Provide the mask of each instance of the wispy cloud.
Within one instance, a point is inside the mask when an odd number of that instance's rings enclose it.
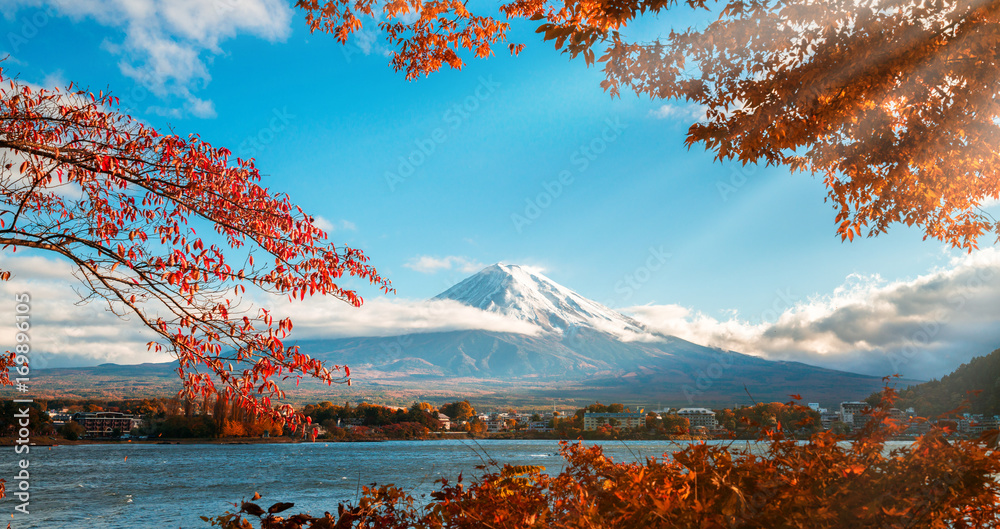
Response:
[[[469,274],[477,272],[486,266],[477,261],[465,257],[457,256],[446,256],[441,258],[429,256],[418,256],[409,260],[404,266],[413,270],[423,273],[430,274],[445,270],[455,270]]]
[[[897,373],[916,378],[935,378],[946,374],[971,357],[987,353],[1000,346],[1000,311],[996,308],[1000,293],[1000,251],[988,249],[950,261],[950,265],[911,280],[888,282],[878,277],[853,276],[832,293],[791,304],[773,319],[738,317],[721,320],[679,305],[647,305],[625,309],[658,332],[673,335],[701,344],[754,354],[772,359],[791,360],[882,376]]]
[[[542,330],[533,324],[498,314],[484,311],[452,300],[415,300],[378,298],[367,300],[360,309],[332,299],[313,298],[293,303],[283,302],[274,307],[275,314],[291,318],[294,323],[294,337],[301,339],[368,336],[391,336],[412,333],[441,332],[473,329],[536,335]]]
[[[332,221],[324,217],[318,215],[313,217],[313,222],[316,227],[318,227],[328,233],[340,230],[349,231],[356,231],[357,227],[353,222],[345,220],[336,221]]]
[[[707,106],[694,104],[689,102],[684,102],[675,104],[664,104],[658,108],[650,111],[650,115],[658,119],[667,119],[703,121],[706,117]]]
[[[107,38],[103,45],[104,50],[119,58],[118,64],[123,74],[134,79],[159,97],[175,96],[182,100],[183,110],[154,106],[148,110],[161,114],[174,115],[183,112],[202,117],[214,117],[215,111],[213,103],[195,96],[199,88],[211,80],[208,66],[214,56],[223,53],[219,43],[240,35],[251,35],[271,41],[280,41],[290,34],[293,12],[288,4],[279,0],[218,0],[210,2],[197,0],[10,0],[0,7],[8,19],[12,19],[20,8],[47,6],[56,14],[79,20],[89,19],[103,26],[120,30],[120,35]]]
[[[0,297],[12,301],[0,304],[0,321],[14,321],[14,294],[28,293],[31,297],[31,334],[34,366],[41,368],[109,362],[127,364],[170,361],[172,356],[147,352],[147,343],[158,337],[128,315],[122,318],[108,311],[100,300],[80,305],[81,295],[73,276],[73,267],[65,260],[37,255],[20,255],[16,256],[3,255],[0,269],[12,272],[12,280],[0,283]],[[249,296],[240,303],[241,307],[269,307],[276,318],[291,317],[294,323],[293,339],[331,338],[361,336],[388,336],[408,333],[439,332],[476,329],[534,335],[542,331],[537,326],[509,317],[476,309],[451,300],[417,300],[382,298],[367,299],[360,309],[333,298],[308,298],[303,301],[289,302],[287,297],[258,294]],[[0,351],[10,349],[16,344],[12,333],[0,333]]]

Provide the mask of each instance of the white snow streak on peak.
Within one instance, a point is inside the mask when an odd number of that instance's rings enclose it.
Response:
[[[627,340],[645,339],[649,332],[641,323],[580,295],[539,273],[520,266],[498,263],[485,268],[439,295],[434,299],[449,299],[490,312],[498,313],[536,324],[547,331],[561,333],[573,327],[584,327],[606,332]]]

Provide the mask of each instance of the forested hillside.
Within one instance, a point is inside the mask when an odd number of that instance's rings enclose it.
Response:
[[[987,355],[974,358],[939,380],[934,380],[908,388],[900,392],[899,408],[913,407],[919,414],[931,417],[959,407],[967,397],[970,401],[969,413],[992,415],[1000,414],[1000,348]],[[982,391],[977,395],[969,395],[974,391]]]

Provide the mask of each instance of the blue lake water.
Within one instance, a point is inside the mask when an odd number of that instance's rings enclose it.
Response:
[[[0,447],[8,453],[0,458],[0,478],[7,479],[8,497],[0,502],[0,519],[11,520],[13,529],[104,528],[148,527],[153,528],[208,528],[199,517],[222,514],[236,502],[260,491],[264,507],[280,500],[296,503],[291,512],[336,512],[337,503],[354,500],[360,483],[395,484],[420,495],[436,489],[435,480],[443,476],[453,480],[462,471],[467,478],[477,477],[483,451],[501,463],[543,465],[552,473],[558,473],[564,465],[557,440],[481,440],[478,445],[466,440],[419,441],[415,442],[262,444],[246,445],[158,445],[138,444],[32,447],[30,455],[30,514],[10,516],[17,502],[13,496],[18,458],[13,447]],[[652,441],[604,442],[605,451],[617,461],[634,460],[673,452],[681,446],[676,442]]]

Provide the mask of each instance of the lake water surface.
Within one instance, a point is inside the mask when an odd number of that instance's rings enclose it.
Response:
[[[312,443],[232,445],[167,445],[137,444],[32,447],[30,455],[31,487],[30,514],[10,517],[17,502],[12,495],[18,457],[12,447],[0,447],[9,453],[0,458],[0,477],[7,480],[9,496],[0,502],[0,519],[12,520],[12,529],[139,528],[208,528],[199,517],[220,515],[235,502],[261,492],[263,507],[282,500],[296,503],[292,512],[336,512],[337,503],[355,500],[359,485],[393,483],[419,495],[437,489],[433,481],[443,476],[453,480],[462,471],[467,478],[479,477],[482,451],[501,463],[546,466],[549,473],[557,473],[564,467],[557,440],[479,440],[478,445],[466,440],[396,441],[377,443]],[[677,442],[655,441],[604,442],[605,452],[617,461],[643,459],[672,452],[681,447]]]

